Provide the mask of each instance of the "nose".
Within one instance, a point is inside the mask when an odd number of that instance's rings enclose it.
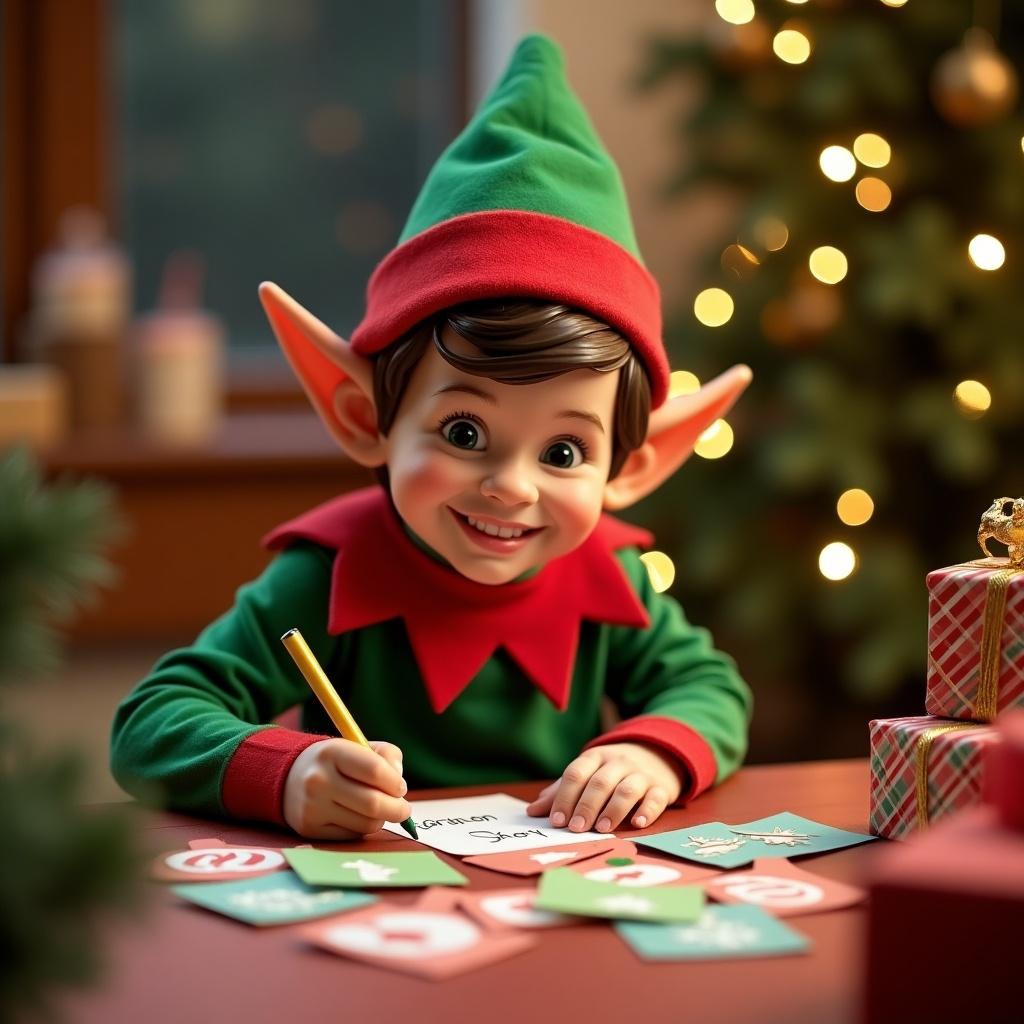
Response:
[[[490,472],[486,473],[481,481],[481,494],[509,506],[532,505],[538,500],[539,494],[537,487],[528,469],[519,459],[507,459],[490,468]]]

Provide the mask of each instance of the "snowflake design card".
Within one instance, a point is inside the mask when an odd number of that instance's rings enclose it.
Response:
[[[151,866],[151,876],[162,881],[197,882],[218,882],[255,877],[288,869],[283,850],[277,848],[233,845],[216,838],[190,840],[187,849],[166,852],[156,857]]]
[[[306,921],[362,907],[376,902],[378,898],[364,893],[312,887],[306,884],[290,871],[283,871],[251,879],[214,883],[179,885],[172,887],[174,893],[187,901],[248,924],[258,926],[282,925]]]
[[[571,914],[593,917],[653,921],[696,921],[704,905],[704,892],[698,887],[650,887],[643,889],[628,889],[613,882],[601,882],[584,878],[571,869],[557,868],[543,874],[535,900],[535,907]]]
[[[378,853],[328,851],[308,848],[283,851],[290,865],[303,881],[310,885],[331,886],[346,888],[415,887],[431,885],[446,885],[459,886],[467,884],[467,879],[435,854],[429,851]]]
[[[744,904],[760,907],[777,917],[786,917],[835,910],[855,905],[867,898],[864,890],[805,871],[787,860],[762,858],[755,861],[752,868],[725,873],[707,872],[708,877],[700,882],[709,898],[723,903]]]
[[[423,900],[411,906],[396,906],[383,902],[305,927],[301,933],[311,943],[338,955],[430,979],[448,978],[533,948],[538,939],[522,932],[491,930],[478,924],[428,890]]]
[[[547,847],[539,849],[465,857],[463,863],[495,871],[520,876],[533,876],[554,867],[568,866],[603,855],[633,856],[637,848],[631,843],[619,840],[611,840],[606,842],[595,841],[582,844],[573,844]]]
[[[614,839],[615,835],[593,832],[574,833],[551,827],[546,818],[531,817],[526,814],[527,802],[501,793],[411,802],[412,817],[417,829],[419,843],[443,852],[459,856],[490,854]],[[406,838],[406,834],[399,824],[386,823],[383,829]]]
[[[762,819],[731,826],[720,822],[712,822],[640,838],[636,842],[681,858],[722,868],[731,868],[749,865],[757,858],[785,858],[825,852],[874,840],[874,836],[842,830],[787,812],[782,812]]]
[[[691,924],[647,924],[620,922],[615,925],[615,930],[641,959],[653,961],[711,960],[787,955],[807,952],[810,948],[809,940],[758,907],[742,906],[707,906],[697,921]]]

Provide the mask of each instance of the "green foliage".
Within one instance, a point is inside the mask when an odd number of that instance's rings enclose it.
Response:
[[[0,820],[4,827],[0,849],[0,1021],[21,1013],[47,1011],[52,986],[92,979],[101,958],[95,935],[101,918],[132,899],[138,858],[125,816],[81,806],[80,787],[83,766],[73,752],[39,752],[18,728],[0,717]],[[64,621],[95,585],[110,579],[110,570],[99,550],[117,529],[108,491],[92,483],[44,484],[33,458],[23,449],[0,453],[0,678],[12,683],[57,661],[56,623]]]
[[[936,112],[930,92],[933,71],[941,56],[960,45],[973,7],[958,0],[930,0],[893,10],[880,3],[791,4],[758,0],[758,17],[767,29],[763,53],[740,60],[724,41],[731,29],[707,37],[654,41],[640,85],[647,89],[680,89],[679,165],[667,176],[666,194],[678,196],[725,185],[735,198],[735,224],[708,251],[700,287],[724,287],[736,301],[731,322],[720,328],[703,328],[688,309],[666,327],[674,364],[706,379],[733,362],[748,362],[755,382],[730,417],[738,442],[721,465],[694,459],[646,513],[659,530],[659,541],[678,556],[687,603],[735,650],[746,673],[767,699],[778,681],[806,680],[808,702],[875,701],[898,694],[902,685],[920,707],[927,645],[924,573],[976,556],[974,536],[980,514],[996,495],[1024,493],[1024,458],[1018,441],[1024,404],[1024,303],[1014,262],[1024,252],[1024,119],[1019,111],[973,128],[955,127]],[[860,132],[877,132],[892,144],[892,164],[879,170],[860,168],[852,182],[828,181],[818,166],[819,153],[829,144],[849,147]],[[791,66],[773,57],[769,40],[787,19],[800,17],[815,45],[809,61]],[[818,551],[834,539],[848,542],[858,554],[858,569],[846,582],[826,582],[817,570]],[[812,280],[807,269],[808,253],[832,244],[847,254],[850,273],[832,288]],[[1004,242],[1009,258],[1002,270],[986,274],[967,261],[967,243],[976,232],[992,233]],[[844,527],[834,503],[845,488],[864,487],[877,503],[873,518],[864,527]],[[962,379],[980,379],[991,390],[993,407],[980,419],[967,419],[954,407],[952,391]],[[1024,12],[1004,3],[999,47],[1017,69],[1024,66]],[[854,182],[866,172],[891,184],[893,201],[885,212],[869,213],[855,201]],[[767,214],[781,219],[789,228],[786,247],[772,253],[758,243],[757,222]],[[751,248],[761,264],[741,278],[723,267],[720,256],[731,242]],[[807,316],[807,300],[826,323]],[[825,753],[825,739],[804,754]]]

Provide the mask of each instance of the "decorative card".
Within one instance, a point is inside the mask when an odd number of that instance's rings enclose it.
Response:
[[[568,869],[589,880],[612,883],[626,888],[642,888],[653,886],[689,885],[710,875],[718,875],[716,871],[683,865],[663,860],[634,854],[633,856],[623,855],[608,855],[589,859],[581,863],[570,865]]]
[[[708,906],[694,924],[643,924],[631,922],[618,922],[614,928],[641,959],[654,961],[707,960],[774,956],[807,952],[811,946],[809,940],[758,907],[742,906]]]
[[[552,846],[615,839],[611,834],[593,832],[575,833],[550,827],[546,818],[529,817],[525,812],[528,803],[505,794],[498,793],[478,796],[411,802],[412,815],[420,843],[446,853],[462,856],[515,851]],[[398,823],[385,823],[384,830],[407,837]]]
[[[856,905],[866,898],[865,890],[808,872],[783,859],[762,858],[755,861],[751,869],[728,872],[706,872],[706,878],[696,883],[703,886],[708,897],[722,903],[757,906],[780,918],[834,910]]]
[[[719,822],[712,822],[640,838],[636,842],[682,858],[723,868],[730,868],[748,865],[760,857],[786,858],[829,851],[874,840],[874,836],[837,829],[788,812],[782,812],[765,818],[732,826]]]
[[[700,915],[704,902],[704,892],[697,886],[648,888],[641,891],[629,891],[613,882],[594,881],[581,877],[571,869],[557,868],[543,873],[535,901],[535,907],[567,913],[595,917],[652,921],[695,921]]]
[[[485,927],[493,929],[541,929],[581,923],[582,918],[536,907],[534,902],[538,891],[534,888],[520,889],[505,889],[486,891],[462,891],[457,894],[458,903],[466,913]]]
[[[307,885],[290,871],[282,871],[251,879],[215,883],[176,885],[171,890],[187,901],[251,925],[262,926],[289,924],[310,920],[358,908],[376,902],[377,898],[368,894],[334,889],[320,889]]]
[[[288,866],[283,852],[278,848],[229,845],[217,838],[191,840],[187,849],[162,853],[151,864],[151,876],[162,881],[216,882],[255,877],[272,872],[287,870]]]
[[[468,880],[434,853],[426,851],[382,853],[340,852],[311,849],[285,850],[288,862],[303,881],[310,885],[335,886],[347,888],[416,887],[431,885],[466,885]]]
[[[397,906],[383,902],[305,927],[301,934],[315,945],[342,956],[431,979],[448,978],[533,948],[538,939],[522,932],[487,930],[456,909],[430,909],[430,903],[437,904],[436,894],[428,894],[425,906]]]
[[[627,850],[620,855],[629,856],[635,853],[635,845],[617,839],[606,842],[595,841],[584,844],[573,844],[547,847],[540,849],[474,856],[464,858],[464,863],[508,874],[523,876],[532,876],[554,867],[567,866],[605,854],[612,857],[612,851]]]

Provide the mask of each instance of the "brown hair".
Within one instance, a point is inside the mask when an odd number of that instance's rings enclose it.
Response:
[[[477,301],[448,309],[424,321],[381,352],[374,360],[374,395],[378,413],[378,427],[385,436],[391,428],[409,380],[427,345],[432,342],[439,354],[458,370],[508,384],[528,384],[543,381],[584,367],[601,373],[621,369],[616,395],[610,479],[617,475],[629,453],[645,441],[650,407],[650,386],[646,371],[627,341],[609,326],[583,312],[569,307],[524,298]],[[452,352],[442,339],[446,327],[474,346],[479,356]]]

